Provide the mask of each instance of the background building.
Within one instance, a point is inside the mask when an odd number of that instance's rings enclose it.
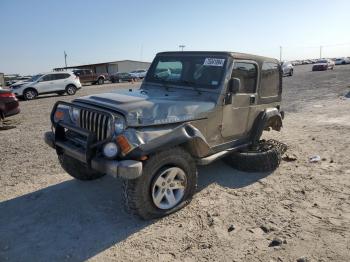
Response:
[[[107,62],[103,63],[89,64],[73,66],[59,68],[55,68],[52,70],[56,71],[60,71],[68,69],[90,69],[94,72],[98,74],[113,74],[119,72],[130,72],[134,70],[141,69],[148,69],[151,63],[147,62],[138,61],[130,60],[120,60],[122,61]]]

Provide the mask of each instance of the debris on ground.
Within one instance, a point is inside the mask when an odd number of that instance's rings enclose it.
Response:
[[[235,226],[234,225],[230,225],[228,228],[228,232],[233,232],[231,231],[235,230]]]
[[[282,157],[282,161],[283,160],[287,162],[292,162],[297,160],[297,159],[296,155],[292,154],[286,154]]]
[[[309,262],[310,260],[306,257],[300,257],[302,258],[298,258],[297,261],[298,262]]]
[[[270,242],[269,247],[281,246],[283,244],[283,240],[279,238],[275,238]]]
[[[319,155],[315,155],[310,157],[309,158],[309,162],[312,163],[316,163],[320,161],[321,161],[321,157]]]

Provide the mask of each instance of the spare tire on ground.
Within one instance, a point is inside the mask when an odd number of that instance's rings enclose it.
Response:
[[[286,145],[275,140],[270,140],[266,141],[261,139],[258,144],[233,153],[228,156],[224,159],[226,163],[236,169],[247,172],[269,172],[274,170],[280,165],[282,155],[286,151],[287,147]]]

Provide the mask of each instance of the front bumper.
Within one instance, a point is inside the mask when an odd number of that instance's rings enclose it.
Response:
[[[57,133],[49,132],[44,133],[44,140],[48,145],[56,150],[58,154],[65,154],[85,164],[90,168],[99,172],[110,175],[114,177],[120,177],[126,179],[134,179],[140,177],[142,174],[142,162],[133,160],[111,160],[101,157],[96,156],[91,152],[95,152],[91,148],[91,137],[89,132],[69,125],[63,124],[57,124],[56,129],[61,130]],[[62,137],[62,129],[64,134],[65,133],[64,129],[72,130],[81,134],[87,135],[87,144],[85,150],[81,147],[76,146],[68,140]]]

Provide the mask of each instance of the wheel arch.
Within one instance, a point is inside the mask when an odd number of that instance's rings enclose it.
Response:
[[[38,94],[39,94],[38,90],[34,87],[27,87],[23,90],[22,94],[23,94],[27,91],[29,90],[33,90]]]
[[[251,139],[253,143],[254,143],[258,142],[264,130],[268,131],[271,129],[278,131],[280,131],[283,125],[282,120],[284,117],[284,112],[280,112],[278,108],[268,108],[261,112],[256,118],[253,125],[251,135]]]
[[[144,155],[148,155],[177,146],[181,147],[195,157],[202,157],[208,155],[210,151],[210,147],[202,133],[196,128],[190,124],[186,123],[175,128],[170,132],[166,134],[160,136],[146,143],[142,144],[137,148],[129,154],[134,157],[139,157]]]
[[[71,83],[70,83],[65,86],[65,90],[70,86],[74,86],[76,89],[77,87],[75,84]],[[63,90],[62,89],[62,91],[63,91]]]

